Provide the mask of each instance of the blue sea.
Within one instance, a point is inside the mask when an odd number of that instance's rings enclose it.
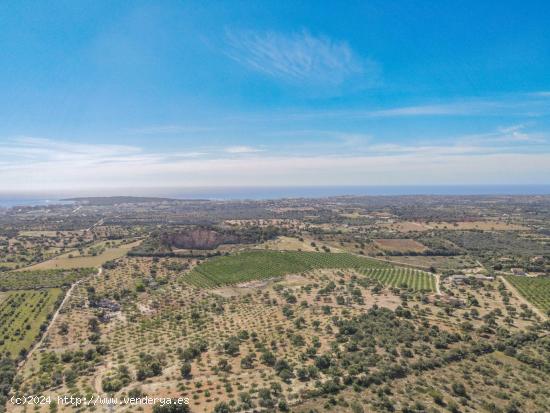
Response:
[[[69,203],[66,201],[61,201],[59,197],[39,198],[31,197],[33,198],[21,197],[7,197],[0,195],[0,207],[8,208],[20,206],[34,206],[49,205],[64,204]]]
[[[260,200],[290,198],[314,198],[336,196],[360,196],[364,195],[377,196],[420,195],[550,195],[550,185],[451,185],[447,186],[322,186],[300,187],[218,187],[166,189],[121,190],[116,192],[112,191],[95,196],[154,196],[182,199],[240,200]],[[14,196],[0,194],[0,207],[7,208],[17,206],[34,206],[67,203],[59,200],[67,197],[90,196],[95,195],[89,193],[82,195],[73,193],[69,195],[65,194],[52,195],[47,197],[33,196]]]
[[[231,199],[247,199],[258,200],[288,198],[312,198],[338,196],[361,196],[365,195],[376,196],[421,195],[545,195],[550,194],[550,185],[480,185],[478,186],[326,186],[304,187],[254,187],[232,188],[210,188],[176,191],[163,195],[170,197],[185,199],[201,198],[226,200]]]

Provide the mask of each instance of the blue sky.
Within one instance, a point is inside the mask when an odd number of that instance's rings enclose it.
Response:
[[[206,1],[97,1],[7,2],[0,3],[0,191],[24,191],[130,187],[278,185],[414,185],[479,184],[550,184],[550,5],[543,1],[462,2],[430,1],[245,1],[210,2]]]

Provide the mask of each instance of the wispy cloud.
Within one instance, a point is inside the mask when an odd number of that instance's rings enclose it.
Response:
[[[517,145],[519,145],[524,149],[526,149],[533,145],[548,144],[548,138],[544,133],[536,131],[527,131],[528,125],[524,124],[516,124],[518,125],[501,126],[492,131],[476,134],[456,137],[454,141],[464,144],[487,145],[496,150],[501,150],[505,147],[500,146],[504,143],[512,145],[517,149]]]
[[[504,127],[499,128],[498,132],[500,136],[497,136],[495,140],[502,142],[509,142],[526,143],[530,142],[535,143],[545,143],[546,141],[545,137],[541,134],[537,133],[530,133],[525,130],[527,126],[523,124],[515,125]]]
[[[529,152],[523,146],[484,144],[480,142],[458,142],[454,144],[430,143],[401,144],[397,143],[372,143],[367,140],[356,150],[345,153],[317,153],[305,150],[273,153],[270,148],[264,152],[249,146],[231,147],[208,153],[195,151],[189,152],[156,153],[134,146],[99,144],[83,144],[26,137],[0,143],[0,191],[35,190],[82,190],[96,188],[125,188],[184,186],[234,185],[355,185],[419,184],[530,183],[548,183],[546,177],[550,176],[550,152],[548,148]],[[490,139],[498,138],[497,133],[509,134],[522,129],[518,127],[509,127],[490,135]],[[236,156],[245,153],[249,156]]]
[[[152,125],[154,126],[149,126],[133,128],[127,128],[126,131],[134,134],[153,135],[176,134],[194,134],[214,131],[215,128],[203,126],[170,125]]]
[[[457,99],[398,106],[333,109],[287,110],[271,111],[267,113],[255,112],[226,117],[227,120],[243,122],[295,121],[325,119],[344,121],[350,119],[419,118],[433,118],[448,117],[463,118],[468,116],[490,118],[507,117],[516,119],[520,118],[531,119],[550,116],[550,100],[537,98],[531,94],[527,97],[521,94],[490,97],[484,98],[466,97]]]
[[[530,95],[540,97],[550,97],[550,91],[538,91],[530,94]]]
[[[326,155],[352,158],[358,156],[422,156],[428,154],[435,157],[440,156],[448,156],[465,155],[472,156],[518,153],[550,153],[549,141],[547,136],[542,132],[532,130],[527,124],[518,124],[499,127],[482,133],[430,138],[419,136],[408,136],[406,140],[400,139],[383,140],[370,134],[349,131],[343,132],[332,130],[291,130],[273,134],[285,138],[281,143],[268,147],[269,154],[274,155],[298,156],[308,154],[312,156]],[[289,140],[289,136],[296,139]]]
[[[21,157],[30,161],[57,162],[62,162],[66,160],[86,160],[95,159],[103,161],[114,159],[118,161],[140,155],[142,151],[139,147],[124,145],[102,144],[89,144],[73,142],[67,142],[35,137],[22,136],[0,143],[0,159],[11,159],[17,163]]]
[[[485,112],[489,109],[493,109],[498,105],[494,102],[477,102],[460,102],[444,104],[411,106],[399,107],[387,109],[370,111],[366,113],[369,117],[398,117],[431,116],[460,115],[470,115],[476,113]]]
[[[295,82],[320,83],[334,85],[339,85],[351,77],[362,76],[371,76],[370,81],[374,81],[379,67],[374,61],[359,57],[347,43],[335,41],[325,36],[315,36],[306,31],[289,34],[270,32],[238,31],[226,30],[227,54],[230,58],[251,69],[273,77]]]
[[[238,154],[255,153],[262,152],[265,150],[263,149],[257,148],[249,146],[230,146],[232,147],[228,147],[223,150],[227,153],[232,154]]]
[[[192,158],[203,155],[199,152],[181,152],[164,155],[146,152],[141,147],[126,145],[98,144],[87,144],[32,137],[17,137],[0,143],[0,159],[3,165],[0,169],[24,169],[31,165],[40,166],[55,165],[61,170],[65,167],[80,165],[82,169],[105,166],[107,164],[123,164],[142,165],[154,162],[159,162],[169,157],[173,159],[186,158]]]

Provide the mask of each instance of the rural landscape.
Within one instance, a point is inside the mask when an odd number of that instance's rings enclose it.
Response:
[[[134,197],[78,198],[55,205],[3,208],[0,213],[1,411],[14,412],[293,412],[547,412],[550,404],[550,196],[406,196],[386,197],[352,196],[312,199],[302,198],[255,201],[210,201]],[[147,398],[185,400],[182,404],[122,402]],[[80,404],[64,402],[70,396],[81,399]]]
[[[550,413],[550,1],[536,0],[392,0],[225,0],[19,0],[0,2],[0,413]]]

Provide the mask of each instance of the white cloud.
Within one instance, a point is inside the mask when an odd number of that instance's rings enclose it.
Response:
[[[175,158],[196,158],[208,156],[209,154],[208,152],[192,151],[190,152],[176,152],[171,154],[170,157]]]
[[[455,140],[462,144],[482,145],[494,147],[505,143],[513,145],[521,145],[525,148],[529,147],[525,145],[542,144],[547,144],[547,138],[545,134],[540,132],[526,132],[527,125],[523,124],[517,124],[519,125],[503,126],[498,128],[494,131],[483,133],[459,137]]]
[[[255,152],[245,157],[222,156],[218,153],[217,158],[197,157],[188,153],[150,153],[133,146],[74,144],[49,140],[25,138],[1,146],[0,152],[0,191],[79,190],[98,188],[132,188],[155,187],[277,185],[283,186],[302,185],[388,185],[496,184],[547,183],[550,175],[550,155],[548,151],[537,153],[500,153],[491,148],[465,144],[442,146],[369,145],[366,152],[343,155],[278,155]]]
[[[517,115],[533,115],[531,108],[525,113],[525,105],[515,104],[507,104],[496,101],[465,101],[439,104],[395,107],[384,109],[354,109],[332,110],[319,110],[284,112],[273,112],[271,111],[267,114],[251,114],[228,117],[229,120],[244,122],[251,122],[288,121],[322,119],[339,119],[343,120],[350,119],[423,117],[458,116],[478,115],[483,116],[501,115],[510,111]]]
[[[498,128],[501,135],[497,139],[502,142],[541,142],[540,138],[533,137],[533,136],[525,132],[524,130],[526,126],[522,124],[505,127]]]
[[[171,125],[155,125],[151,126],[148,126],[136,128],[128,128],[126,131],[133,134],[152,135],[177,134],[198,133],[211,132],[216,128],[201,126]]]
[[[229,116],[225,119],[241,122],[256,122],[295,121],[325,119],[344,121],[350,119],[405,118],[452,117],[456,118],[469,116],[476,117],[495,118],[497,117],[515,119],[522,117],[529,121],[539,117],[548,117],[550,113],[550,99],[535,99],[531,93],[529,99],[525,99],[524,95],[513,95],[482,99],[478,98],[464,98],[455,100],[405,106],[341,109],[282,110],[278,111],[271,110],[266,113],[249,113],[242,115]]]
[[[402,107],[367,112],[368,116],[375,117],[398,117],[440,115],[464,115],[472,112],[472,105],[468,104],[443,104],[439,105],[426,105]]]
[[[468,100],[445,103],[426,105],[406,106],[369,111],[365,111],[364,115],[370,117],[412,117],[435,116],[458,116],[487,114],[496,113],[510,108],[509,104],[501,101],[481,100],[472,99],[474,100]]]
[[[324,36],[315,36],[305,31],[288,35],[274,32],[264,32],[244,31],[238,32],[227,30],[226,35],[226,42],[229,47],[227,54],[232,59],[249,68],[267,75],[292,81],[338,85],[351,77],[362,75],[371,76],[373,81],[377,71],[377,66],[372,60],[360,58],[350,47],[347,43],[334,41]]]
[[[137,165],[143,165],[163,161],[168,157],[175,159],[202,156],[199,152],[172,153],[167,156],[143,151],[140,147],[125,145],[99,144],[86,144],[31,137],[19,137],[0,143],[0,175],[10,170],[25,170],[31,168],[39,169],[43,167],[51,165],[59,170],[62,176],[64,168],[101,168],[109,164],[124,165],[129,165],[133,168]]]
[[[91,188],[193,186],[298,185],[384,185],[397,184],[404,185],[506,183],[548,183],[543,177],[550,176],[550,156],[546,154],[491,154],[474,156],[464,155],[450,155],[435,157],[428,153],[420,155],[397,155],[342,157],[283,157],[195,160],[173,162],[148,162],[137,167],[127,164],[107,164],[99,168],[87,168],[74,164],[61,167],[52,164],[32,165],[16,170],[2,170],[2,190],[70,189],[74,190]]]
[[[232,147],[228,147],[223,150],[227,153],[234,154],[238,154],[255,153],[262,152],[265,150],[248,146],[230,146]]]
[[[67,160],[73,161],[78,160],[86,161],[91,160],[106,161],[110,159],[115,159],[119,161],[127,159],[131,156],[136,156],[143,151],[139,148],[134,146],[106,144],[91,144],[57,141],[41,138],[23,136],[9,140],[4,143],[0,143],[0,159],[4,158],[9,161],[11,159],[18,163],[17,156],[25,159],[49,162],[61,162]]]

